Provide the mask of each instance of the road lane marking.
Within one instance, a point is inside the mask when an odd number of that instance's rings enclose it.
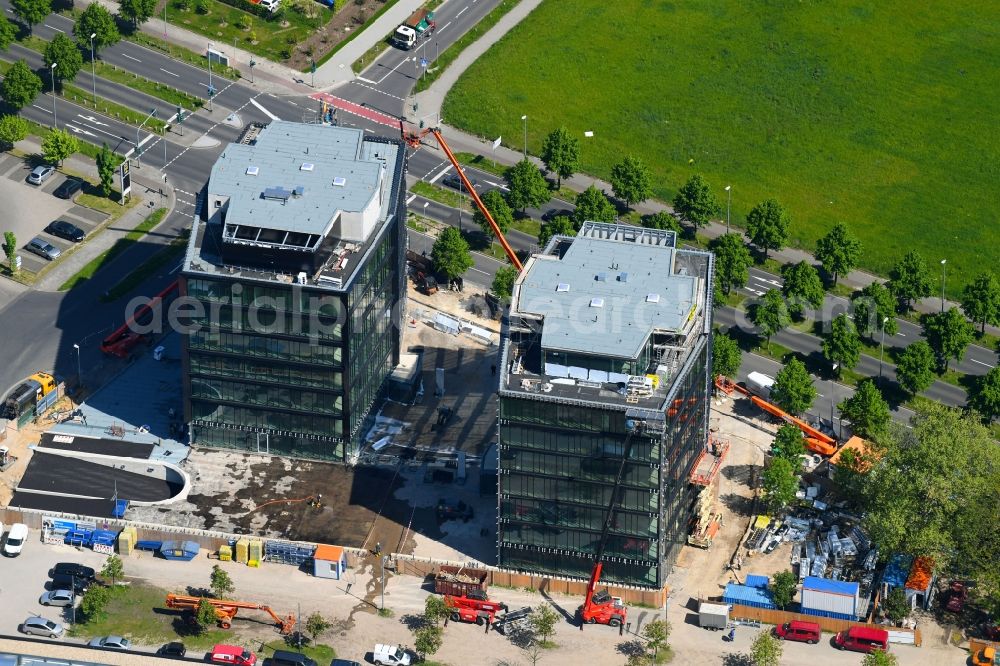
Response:
[[[450,25],[451,25],[452,21],[450,21],[441,28],[440,28],[435,31],[439,34],[446,28]]]
[[[357,75],[356,80],[359,81],[370,84],[376,85],[378,84],[374,81]]]
[[[375,83],[375,85],[379,85],[390,75],[395,72],[398,67],[404,63],[410,61],[410,58],[405,58],[394,66]]]
[[[469,9],[469,6],[465,6],[461,11],[460,10],[456,16],[456,19],[462,15],[463,13]]]
[[[31,105],[35,108],[38,109],[50,114],[52,113],[52,111],[39,106],[34,104]]]
[[[489,275],[490,274],[485,271],[481,271],[483,270],[474,267],[470,267],[470,270],[474,271],[479,272],[485,275]]]
[[[407,199],[405,203],[408,205],[415,199],[417,195],[413,194],[411,194],[411,196]]]
[[[46,27],[64,34],[66,34],[65,31],[57,27],[49,25],[50,24],[42,24]]]
[[[971,361],[987,367],[992,368],[996,366],[974,359],[968,359],[971,360]]]
[[[449,165],[441,171],[435,176],[427,182],[432,184],[444,176],[448,171],[452,169],[452,165]]]
[[[125,57],[130,59],[136,62],[142,62],[139,59],[124,53],[122,55]]]
[[[405,98],[398,96],[392,94],[378,89],[378,88],[364,84],[353,81],[357,85],[390,97],[399,101],[406,101]]]
[[[288,103],[297,107],[299,106],[298,104],[290,100],[287,100]]]
[[[161,71],[175,77],[180,78],[180,75],[173,72],[167,70],[163,68],[159,68],[160,70]]]
[[[262,105],[254,99],[252,98],[248,101],[262,112],[273,120],[279,120],[279,117],[268,110]]]

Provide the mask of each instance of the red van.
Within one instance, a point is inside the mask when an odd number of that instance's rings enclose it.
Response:
[[[818,643],[821,637],[821,629],[819,625],[815,623],[802,621],[794,621],[775,626],[775,635],[782,640],[789,640],[803,642],[810,644],[814,644]]]
[[[238,666],[254,666],[257,660],[256,656],[254,653],[239,646],[224,644],[217,644],[212,649],[209,655],[209,660],[214,663],[227,664]]]
[[[838,649],[870,653],[876,650],[889,651],[888,640],[889,636],[886,630],[864,627],[853,627],[848,630],[839,632],[836,637],[835,644]]]

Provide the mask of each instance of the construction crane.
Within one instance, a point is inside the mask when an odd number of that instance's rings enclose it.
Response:
[[[433,135],[455,169],[463,185],[472,198],[478,210],[487,220],[494,235],[500,243],[507,257],[519,273],[523,270],[523,265],[489,211],[468,179],[459,163],[438,128],[426,128],[417,132],[406,132],[402,121],[400,121],[400,129],[404,142],[409,146],[415,148],[419,147],[423,138],[428,134]]]
[[[804,444],[809,450],[824,456],[832,456],[838,449],[838,444],[836,439],[813,427],[803,420],[791,415],[772,403],[754,394],[748,389],[736,383],[724,375],[718,375],[715,380],[715,386],[721,391],[730,396],[734,391],[747,396],[754,405],[784,421],[799,428],[804,436]]]
[[[233,619],[240,609],[260,610],[269,614],[282,634],[290,634],[296,623],[296,618],[293,614],[283,618],[277,615],[269,606],[257,603],[204,598],[213,607],[219,626],[224,629],[229,629]],[[166,604],[168,608],[192,613],[196,613],[203,597],[168,594],[166,598]]]
[[[175,281],[151,299],[149,303],[137,309],[133,315],[120,327],[113,332],[102,341],[100,348],[103,353],[122,358],[127,357],[131,351],[139,342],[149,339],[148,334],[137,333],[132,326],[142,318],[153,312],[154,308],[164,301],[168,295],[179,288],[179,281]]]
[[[596,591],[603,569],[603,558],[616,505],[626,462],[630,456],[635,436],[643,430],[643,421],[633,421],[633,427],[629,429],[630,419],[626,419],[626,428],[628,432],[623,448],[623,455],[615,479],[594,561],[594,565],[588,584],[584,603],[576,610],[581,630],[584,624],[606,624],[613,627],[620,627],[626,622],[627,609],[619,598],[612,597],[607,590]]]

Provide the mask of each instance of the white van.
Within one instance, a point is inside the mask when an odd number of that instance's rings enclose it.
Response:
[[[12,525],[7,535],[3,548],[3,553],[5,556],[14,557],[21,553],[24,544],[28,536],[28,529],[26,525],[21,523],[17,523]]]
[[[263,7],[272,13],[273,13],[279,9],[282,0],[260,0],[259,5]]]

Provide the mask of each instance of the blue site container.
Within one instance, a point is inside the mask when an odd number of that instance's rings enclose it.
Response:
[[[165,558],[171,560],[189,561],[195,558],[198,554],[200,550],[200,545],[194,541],[164,541],[160,549],[160,554]]]
[[[727,604],[736,604],[758,608],[771,609],[776,608],[772,595],[767,589],[731,583],[726,585],[723,597],[723,602]]]

